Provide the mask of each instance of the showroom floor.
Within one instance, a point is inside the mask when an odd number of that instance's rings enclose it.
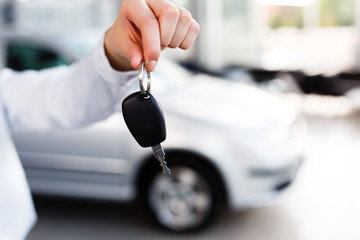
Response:
[[[135,205],[76,201],[40,198],[35,198],[39,219],[38,223],[29,235],[28,240],[57,239],[184,239],[205,239],[280,240],[317,240],[360,239],[360,186],[360,113],[344,113],[344,103],[341,98],[322,101],[318,108],[328,110],[316,112],[313,107],[309,107],[306,117],[309,125],[310,133],[308,153],[301,171],[292,189],[284,197],[281,203],[277,206],[238,213],[228,211],[221,216],[220,220],[207,229],[199,233],[191,234],[172,234],[161,229],[145,220]],[[313,100],[308,106],[316,106]],[[335,116],[339,112],[337,117],[328,117]]]

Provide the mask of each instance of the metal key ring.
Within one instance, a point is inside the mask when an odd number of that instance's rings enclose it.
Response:
[[[149,98],[149,95],[146,93],[150,92],[151,86],[151,77],[150,72],[145,69],[145,61],[142,61],[139,70],[139,74],[138,74],[140,90],[142,94],[145,99]],[[143,80],[144,72],[145,70],[147,74],[147,86],[146,91],[143,84]]]

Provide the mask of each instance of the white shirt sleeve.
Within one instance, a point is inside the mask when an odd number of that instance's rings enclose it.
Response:
[[[88,57],[69,66],[64,66],[38,71],[32,71],[16,72],[9,69],[5,69],[0,72],[0,94],[3,98],[5,108],[11,128],[14,131],[25,129],[38,130],[60,129],[81,127],[104,119],[110,116],[114,112],[116,107],[122,99],[128,92],[129,86],[133,85],[136,79],[136,71],[122,72],[117,71],[112,68],[105,54],[103,39],[102,39]]]

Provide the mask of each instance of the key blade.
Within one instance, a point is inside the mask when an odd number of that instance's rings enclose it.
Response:
[[[167,166],[167,164],[165,160],[165,153],[163,149],[159,143],[158,145],[152,146],[152,148],[154,155],[160,163],[161,166],[163,170],[163,174],[168,177],[170,177],[171,173],[171,171]]]

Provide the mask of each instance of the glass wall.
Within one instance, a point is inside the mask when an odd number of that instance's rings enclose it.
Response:
[[[269,6],[267,9],[268,18],[267,19],[269,27],[273,28],[274,29],[281,27],[291,27],[302,28],[303,26],[303,8],[299,7],[289,6],[281,6],[283,7],[275,6]]]
[[[320,25],[323,26],[349,26],[354,24],[355,16],[355,0],[320,0]]]
[[[68,32],[89,29],[105,29],[111,26],[117,15],[121,1],[113,0],[104,0],[100,1],[94,0],[64,0],[60,1],[52,0],[3,0],[0,4],[1,18],[0,22],[6,23],[13,22],[13,30],[27,33],[32,32],[40,33],[59,32]]]

